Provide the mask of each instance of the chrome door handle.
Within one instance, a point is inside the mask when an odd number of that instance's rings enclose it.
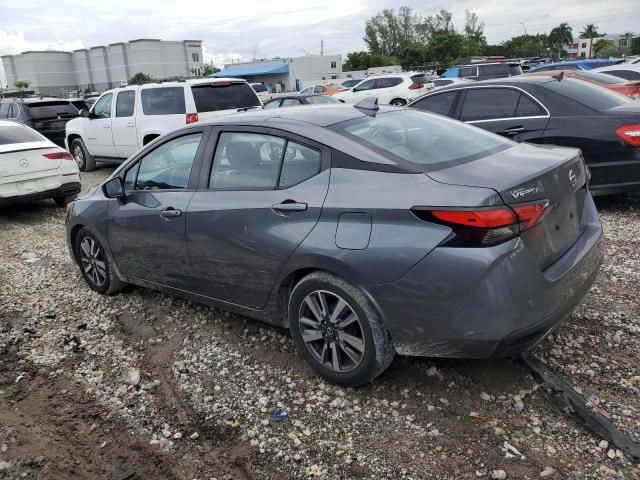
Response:
[[[278,204],[272,205],[272,209],[277,213],[290,213],[302,211],[306,211],[309,206],[305,203],[297,202],[289,200],[285,200],[284,202]]]
[[[103,126],[103,128],[108,129],[106,128],[110,128],[110,124],[107,122],[105,122]]]
[[[501,133],[509,135],[513,135],[523,131],[526,129],[522,126],[515,126],[517,127],[513,127],[505,129],[501,132]]]
[[[159,216],[165,220],[169,221],[170,219],[179,217],[182,215],[182,211],[178,209],[174,209],[173,207],[168,207],[159,212]]]
[[[128,127],[133,127],[135,126],[133,122],[129,122],[125,125]]]

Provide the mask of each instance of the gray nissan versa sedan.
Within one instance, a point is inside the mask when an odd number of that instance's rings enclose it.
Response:
[[[319,374],[338,384],[357,385],[369,382],[386,369],[396,353],[404,355],[478,358],[515,355],[536,345],[581,302],[595,278],[603,256],[602,227],[588,188],[588,172],[578,149],[521,144],[442,116],[414,110],[379,106],[369,99],[358,104],[296,107],[243,113],[187,126],[153,141],[118,168],[107,181],[70,205],[66,218],[68,245],[90,289],[109,295],[131,283],[183,296],[289,328],[300,353]]]

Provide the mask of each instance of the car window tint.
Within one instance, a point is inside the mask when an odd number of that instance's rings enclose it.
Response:
[[[519,117],[533,116],[546,115],[546,113],[539,105],[526,95],[521,94],[520,97],[516,112],[516,116]]]
[[[264,189],[275,188],[285,143],[284,139],[276,136],[253,133],[225,132],[220,135],[216,148],[209,184],[209,188],[224,189]]]
[[[281,106],[284,107],[293,106],[297,106],[301,104],[300,100],[296,99],[288,98],[284,99],[283,98]]]
[[[640,71],[626,70],[608,70],[604,73],[611,75],[627,80],[640,80]]]
[[[338,133],[344,135],[393,160],[405,161],[420,166],[426,171],[452,166],[487,156],[512,147],[515,143],[491,133],[463,124],[454,120],[411,109],[397,110],[338,123],[328,128]]]
[[[276,100],[273,100],[268,102],[264,104],[264,108],[267,109],[279,108],[281,100],[279,99]]]
[[[314,149],[292,142],[287,142],[281,174],[280,173],[279,187],[286,188],[297,184],[315,175],[320,171],[321,161],[321,153]]]
[[[184,87],[163,87],[161,88],[151,88],[142,90],[141,94],[142,110],[145,115],[155,115],[186,114],[185,108]]]
[[[235,82],[227,83],[215,82],[202,85],[195,85],[191,87],[197,112],[209,112],[214,111],[236,109],[259,106],[260,102],[254,90],[249,84],[242,82]]]
[[[93,113],[95,117],[100,118],[109,118],[111,115],[111,110],[113,94],[110,93],[103,96],[95,103]]]
[[[126,90],[118,93],[116,101],[116,117],[128,117],[133,116],[134,111],[135,95],[135,90]]]
[[[0,103],[0,118],[5,118],[5,120],[8,116],[10,107],[10,103],[6,102],[7,103]]]
[[[478,88],[476,89],[468,89],[461,113],[461,121],[468,121],[505,118],[514,118],[517,105],[520,95],[519,91],[503,88]]]
[[[192,166],[202,137],[202,133],[196,133],[177,138],[164,143],[142,158],[136,182],[136,190],[165,189],[182,189],[187,187]]]
[[[4,145],[22,143],[39,142],[46,141],[46,139],[38,133],[30,128],[21,126],[12,126],[8,127],[3,127],[0,131],[0,145]]]
[[[412,107],[417,109],[424,110],[442,115],[449,115],[450,110],[459,92],[447,92],[430,96],[422,99],[413,104]]]

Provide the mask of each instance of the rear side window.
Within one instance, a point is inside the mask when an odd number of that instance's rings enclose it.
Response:
[[[494,88],[479,88],[475,89],[468,89],[465,98],[461,114],[461,120],[466,121],[472,121],[514,117],[520,95],[518,91],[510,89]]]
[[[473,77],[477,76],[477,67],[464,67],[460,69],[460,77]]]
[[[434,85],[437,87],[445,86],[453,83],[453,81],[451,80],[441,80],[437,79],[435,80],[434,81]]]
[[[23,104],[27,108],[32,118],[44,118],[62,116],[78,116],[78,110],[68,101],[50,101],[48,102],[42,102]]]
[[[514,146],[513,142],[488,132],[465,125],[453,120],[410,109],[406,109],[377,114],[375,117],[368,116],[336,124],[328,128],[402,164],[406,162],[418,166],[425,171],[435,170],[448,167],[494,154]]]
[[[561,81],[551,81],[540,85],[544,88],[571,99],[578,103],[583,105],[596,111],[603,111],[632,102],[636,102],[636,100],[608,89],[586,82],[574,79],[566,78]]]
[[[508,64],[492,64],[490,65],[481,65],[477,68],[479,68],[479,75],[507,75],[510,73]]]
[[[5,103],[0,103],[0,118],[7,118],[8,116],[10,105],[11,104],[7,102]]]
[[[255,92],[247,83],[224,82],[218,82],[201,85],[194,85],[191,87],[197,112],[207,112],[260,106],[260,102]]]
[[[143,113],[146,115],[159,115],[182,114],[186,114],[184,91],[184,87],[163,87],[161,88],[150,88],[141,90],[141,100]]]
[[[458,92],[446,92],[423,98],[411,106],[417,109],[424,110],[442,115],[449,116],[452,107],[458,95]]]
[[[321,153],[316,150],[294,142],[288,141],[284,156],[284,159],[278,186],[281,188],[288,188],[312,177],[320,171],[321,163]]]
[[[396,77],[391,77],[389,78],[385,78],[379,79],[381,84],[381,88],[386,88],[393,87],[402,83],[403,82],[402,78]]]
[[[30,128],[19,126],[15,127],[11,126],[0,129],[0,145],[5,145],[21,143],[40,142],[45,140],[42,136]]]
[[[301,104],[300,100],[296,99],[287,98],[282,100],[282,104],[281,105],[282,107],[297,106]]]
[[[516,112],[516,116],[518,117],[537,116],[546,115],[546,112],[536,103],[526,95],[520,95],[520,97],[517,108]]]
[[[133,116],[134,112],[135,98],[135,90],[126,90],[118,93],[116,103],[116,117],[128,117]]]
[[[523,70],[522,66],[518,65],[509,65],[509,74],[512,76],[520,75],[523,74]]]
[[[627,80],[640,80],[640,71],[626,70],[607,70],[605,73]]]

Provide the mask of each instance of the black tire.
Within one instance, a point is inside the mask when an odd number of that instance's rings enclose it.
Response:
[[[394,106],[402,107],[407,105],[407,102],[403,99],[399,99],[399,98],[391,101],[390,104]]]
[[[289,298],[288,311],[289,326],[298,351],[312,368],[323,377],[334,383],[347,386],[360,386],[371,382],[389,366],[395,355],[395,348],[388,332],[382,323],[378,313],[361,290],[340,278],[327,272],[314,272],[303,278],[293,289]],[[325,295],[330,301],[325,301],[326,311],[324,324],[308,329],[301,325],[300,318],[309,316],[309,312],[313,313],[305,299],[320,294]],[[328,319],[332,309],[331,301],[335,301],[334,306],[342,299],[350,310],[346,319],[333,324]],[[354,335],[360,339],[360,345],[364,344],[363,353],[350,348],[351,341],[346,343],[341,335],[347,333],[352,340]],[[332,362],[334,353],[342,359],[337,362],[338,367],[344,367],[345,371],[329,367],[328,364],[336,365]],[[349,332],[342,330],[338,332],[338,324],[350,323],[346,328],[357,329]],[[323,338],[309,341],[308,339],[319,334],[321,328]],[[327,326],[333,326],[332,333],[334,337],[329,337]],[[359,358],[358,362],[352,360],[354,352]],[[352,319],[351,313],[355,315],[357,324]],[[329,352],[331,358],[325,357],[325,352]],[[306,318],[302,321],[307,325],[309,320]],[[303,340],[303,329],[307,341]],[[349,348],[351,354],[347,353],[345,347]]]
[[[69,196],[57,196],[53,198],[53,199],[58,207],[65,208],[77,197],[76,195],[73,195]]]
[[[110,295],[122,290],[127,284],[120,280],[114,270],[103,246],[89,228],[83,226],[78,233],[75,240],[75,254],[83,277],[85,281],[91,289],[101,294]],[[97,263],[98,259],[103,266],[98,269],[98,275],[105,277],[103,282],[96,281],[96,277],[91,274],[91,268],[95,272],[98,265],[94,263],[89,270],[89,274],[85,266],[88,262],[85,261],[87,250],[82,247],[86,238],[88,244],[93,243],[98,250],[101,253],[93,258]]]
[[[91,171],[95,169],[96,165],[95,159],[90,154],[84,143],[81,138],[77,138],[72,141],[70,148],[71,153],[75,160],[78,165],[80,171]]]

